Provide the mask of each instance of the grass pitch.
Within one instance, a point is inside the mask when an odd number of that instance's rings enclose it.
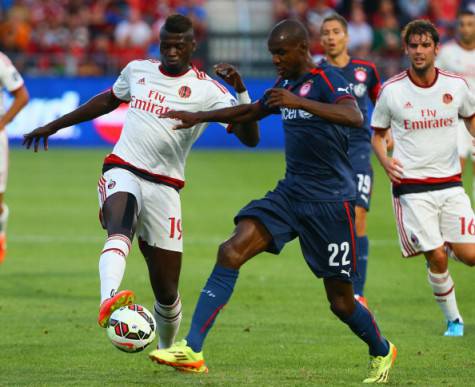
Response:
[[[290,243],[279,256],[261,254],[243,267],[234,295],[226,308],[220,315],[205,344],[205,357],[210,370],[209,375],[185,375],[148,361],[147,353],[125,354],[114,348],[96,322],[99,301],[98,256],[104,241],[104,233],[98,224],[96,186],[105,150],[51,150],[40,155],[15,148],[11,153],[11,167],[7,199],[11,212],[8,234],[9,248],[6,261],[0,268],[0,324],[2,335],[0,354],[0,385],[64,386],[69,385],[100,386],[283,386],[358,385],[366,375],[367,347],[330,313],[321,282],[313,277],[300,254],[298,243]],[[445,324],[427,283],[425,267],[422,257],[405,260],[400,258],[390,200],[388,182],[379,166],[375,166],[376,181],[369,221],[370,250],[369,273],[366,295],[383,333],[397,345],[400,353],[390,379],[391,384],[462,386],[475,385],[475,318],[474,271],[459,264],[450,263],[460,308],[465,320],[467,335],[463,338],[443,338]],[[251,199],[262,197],[284,174],[283,154],[279,152],[195,152],[188,159],[187,184],[182,194],[185,235],[184,261],[180,287],[184,308],[184,318],[179,338],[186,334],[197,297],[214,264],[218,243],[230,235],[233,215]],[[140,304],[151,307],[153,300],[144,262],[135,244],[130,255],[123,287],[135,290]]]

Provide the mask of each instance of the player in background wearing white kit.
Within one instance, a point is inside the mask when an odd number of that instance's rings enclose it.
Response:
[[[373,148],[392,183],[393,191],[393,203],[400,243],[403,256],[408,257],[423,253],[427,261],[428,279],[436,300],[443,312],[447,321],[445,336],[463,336],[463,321],[457,306],[453,281],[448,270],[448,253],[469,266],[475,266],[475,217],[468,197],[462,187],[460,162],[458,158],[456,132],[460,117],[464,119],[466,125],[471,134],[475,136],[475,96],[464,79],[460,76],[436,68],[434,64],[439,47],[439,36],[434,26],[427,20],[416,20],[409,23],[403,31],[406,52],[410,62],[410,69],[393,77],[383,85],[377,100],[371,124],[375,130],[373,136]],[[384,135],[390,127],[394,138],[394,150],[392,158],[388,157]]]
[[[449,42],[442,46],[436,60],[436,65],[442,69],[462,75],[469,84],[472,90],[475,90],[475,14],[471,11],[467,10],[463,10],[459,12],[457,20],[457,31],[458,39]],[[463,170],[466,160],[475,150],[475,148],[472,143],[472,137],[466,128],[463,122],[460,122],[458,129],[458,151]],[[475,200],[475,173],[472,178],[472,199]],[[472,170],[475,171],[475,161],[472,156]]]
[[[99,94],[72,112],[25,135],[24,145],[37,151],[42,138],[47,151],[49,136],[61,129],[108,113],[116,108],[123,102],[130,102],[121,136],[110,155],[106,157],[98,189],[101,211],[101,222],[108,234],[99,262],[101,289],[101,304],[98,321],[100,326],[106,327],[111,313],[117,308],[134,302],[135,296],[131,290],[118,290],[125,271],[126,258],[129,252],[134,234],[138,237],[140,249],[147,262],[151,284],[155,295],[154,315],[157,321],[160,348],[165,348],[173,344],[182,316],[178,287],[183,245],[179,191],[184,186],[184,163],[193,143],[206,127],[208,123],[196,125],[185,131],[175,131],[176,120],[160,118],[162,114],[170,110],[200,111],[228,107],[238,102],[223,86],[189,64],[196,45],[191,20],[181,15],[169,16],[160,32],[160,46],[161,60],[138,60],[130,62],[122,71],[111,90]],[[232,66],[223,64],[218,66],[217,73],[238,92],[240,102],[251,102],[239,75]],[[229,128],[247,146],[256,146],[259,140],[258,123],[252,122]]]
[[[21,76],[8,57],[0,52],[0,86],[8,91],[13,96],[13,101],[10,107],[6,111],[4,105],[2,95],[0,95],[0,264],[4,261],[6,254],[6,229],[9,212],[8,208],[4,201],[4,194],[6,189],[8,172],[8,139],[6,131],[6,125],[11,122],[14,118],[28,102],[29,95]]]

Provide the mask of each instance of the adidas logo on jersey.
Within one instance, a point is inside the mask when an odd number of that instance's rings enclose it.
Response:
[[[137,84],[144,85],[145,85],[145,78],[142,78],[138,80]]]
[[[408,100],[404,106],[405,109],[412,109],[413,107],[413,106]]]

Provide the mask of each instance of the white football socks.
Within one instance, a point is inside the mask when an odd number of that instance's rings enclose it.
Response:
[[[176,300],[172,305],[164,305],[156,301],[154,305],[154,315],[157,325],[157,329],[159,336],[158,348],[161,349],[169,348],[174,342],[179,329],[182,318],[182,306],[179,294]]]
[[[100,257],[99,264],[100,283],[101,293],[101,303],[115,294],[119,287],[124,276],[126,264],[126,259],[129,253],[131,245],[130,239],[124,235],[118,234],[114,234],[107,239]]]
[[[459,312],[457,305],[455,293],[454,283],[450,275],[449,271],[440,274],[432,272],[428,269],[428,281],[432,288],[435,299],[444,314],[447,321],[453,321],[457,319],[461,322],[464,322]]]
[[[0,233],[5,233],[6,231],[7,223],[9,215],[9,210],[8,206],[4,203],[3,204],[3,211],[1,215],[0,213]]]

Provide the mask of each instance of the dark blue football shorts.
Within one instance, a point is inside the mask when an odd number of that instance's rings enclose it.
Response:
[[[312,272],[319,278],[337,277],[351,283],[351,273],[356,267],[356,254],[354,220],[354,202],[304,202],[296,200],[280,190],[275,190],[267,193],[263,199],[252,201],[239,212],[234,219],[236,225],[242,218],[254,218],[263,224],[272,237],[272,241],[267,251],[278,255],[286,243],[298,237],[303,255]]]

